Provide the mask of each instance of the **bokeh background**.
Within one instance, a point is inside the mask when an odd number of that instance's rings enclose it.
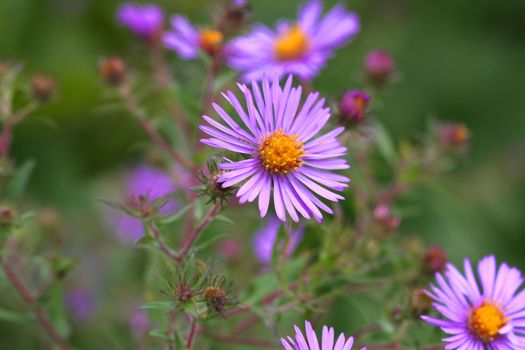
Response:
[[[385,91],[375,114],[390,129],[396,140],[416,137],[433,118],[464,122],[472,131],[470,155],[458,168],[435,183],[425,186],[410,201],[417,210],[403,220],[403,232],[440,244],[448,250],[452,261],[459,262],[465,255],[476,259],[490,252],[525,270],[525,86],[525,2],[521,0],[451,0],[431,1],[409,0],[354,0],[345,2],[362,17],[362,31],[355,41],[339,52],[315,83],[315,87],[330,95],[337,96],[347,89],[360,86],[362,59],[369,50],[380,47],[388,49],[396,59],[399,72],[395,83]],[[34,158],[36,164],[26,201],[35,205],[55,208],[60,212],[70,252],[81,261],[77,274],[85,284],[107,286],[97,290],[99,303],[104,304],[119,297],[119,281],[142,277],[142,259],[127,246],[120,244],[106,224],[98,200],[102,193],[110,193],[122,170],[141,157],[142,149],[136,144],[147,141],[133,118],[118,108],[105,108],[106,97],[99,78],[97,64],[102,57],[115,54],[129,57],[140,68],[146,60],[132,36],[114,21],[118,0],[1,0],[0,5],[0,58],[24,62],[28,71],[43,71],[56,77],[59,85],[57,98],[34,118],[34,122],[26,122],[17,129],[12,156],[19,161]],[[256,20],[272,24],[279,17],[293,17],[300,2],[293,0],[252,0]],[[213,11],[214,1],[194,0],[157,0],[170,13],[182,13],[203,24]],[[10,337],[11,328],[0,324],[0,338]],[[176,67],[183,62],[170,54],[171,64]],[[329,6],[336,1],[324,1]]]

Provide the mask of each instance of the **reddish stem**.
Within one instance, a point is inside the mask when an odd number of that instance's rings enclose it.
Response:
[[[31,293],[23,281],[19,277],[8,261],[4,261],[2,265],[3,270],[6,276],[21,297],[35,315],[39,324],[42,329],[57,346],[60,350],[69,350],[70,348],[67,342],[62,337],[56,329],[44,309],[39,306],[35,297]]]
[[[149,227],[151,231],[153,237],[159,246],[162,252],[170,258],[176,261],[176,262],[180,262],[182,259],[181,255],[176,252],[176,251],[169,247],[162,237],[159,231],[155,226],[154,224],[150,224]]]
[[[191,323],[190,328],[187,339],[187,343],[186,345],[188,349],[191,349],[197,333],[197,321],[194,319],[192,319]]]
[[[200,235],[204,230],[209,223],[216,215],[219,211],[221,207],[220,201],[214,204],[214,205],[206,215],[201,222],[197,227],[193,233],[185,241],[182,246],[182,251],[181,255],[186,256],[192,246]]]
[[[175,161],[190,171],[194,169],[195,166],[192,161],[187,158],[171,146],[158,132],[153,126],[148,118],[142,113],[138,104],[132,95],[128,84],[124,83],[119,90],[122,97],[129,111],[136,116],[141,126],[147,135],[156,146],[170,156]]]

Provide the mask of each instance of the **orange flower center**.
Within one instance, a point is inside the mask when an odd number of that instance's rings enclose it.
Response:
[[[298,59],[303,57],[308,50],[310,46],[310,41],[306,33],[303,32],[299,25],[295,25],[277,38],[275,42],[275,55],[278,60],[286,61]]]
[[[472,310],[469,316],[469,328],[480,340],[486,343],[493,341],[495,337],[499,334],[500,329],[505,326],[508,320],[506,320],[504,315],[501,311],[499,307],[489,302],[485,302],[480,306]]]
[[[295,170],[303,164],[304,146],[302,142],[297,141],[298,135],[285,135],[281,129],[271,134],[265,138],[259,147],[259,154],[263,164],[266,169],[273,173],[280,174],[285,174],[292,170]]]
[[[206,52],[210,55],[215,54],[220,48],[223,41],[223,33],[219,31],[213,30],[203,29],[200,33],[200,47]]]

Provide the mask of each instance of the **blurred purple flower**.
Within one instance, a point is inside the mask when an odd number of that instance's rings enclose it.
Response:
[[[141,5],[129,3],[125,3],[118,8],[117,17],[120,24],[126,27],[137,36],[147,39],[153,39],[161,33],[164,20],[164,14],[161,8],[156,5],[152,4]]]
[[[163,170],[146,165],[141,165],[130,172],[127,176],[125,182],[125,192],[127,197],[137,197],[142,196],[146,198],[148,202],[154,201],[162,197],[175,192],[178,182]],[[133,242],[141,238],[144,234],[144,230],[142,222],[138,219],[121,213],[111,212],[109,218],[112,223],[123,240]],[[178,205],[174,199],[169,199],[160,209],[160,213],[164,215],[172,214],[177,211]],[[186,177],[182,176],[183,180]]]
[[[150,327],[150,322],[148,314],[145,310],[139,309],[138,308],[131,316],[129,321],[129,325],[131,329],[135,334],[140,335],[147,333]]]
[[[83,322],[87,320],[94,314],[96,301],[94,296],[92,292],[86,288],[82,287],[74,287],[70,292],[66,294],[65,298],[65,302],[72,314],[73,320],[77,322]]]
[[[276,241],[281,224],[280,220],[272,216],[266,220],[266,225],[257,231],[253,238],[253,248],[258,261],[265,265],[270,265],[274,246]],[[301,225],[296,230],[291,233],[290,240],[286,249],[285,256],[287,257],[291,256],[294,251],[298,246],[303,235],[304,229]]]
[[[171,18],[171,30],[165,33],[163,39],[164,45],[169,49],[176,51],[179,56],[184,59],[189,60],[197,58],[201,51],[205,52],[210,55],[215,54],[221,47],[223,40],[223,35],[220,31],[208,29],[199,29],[195,27],[184,16],[176,15]]]
[[[329,11],[325,16],[321,18],[322,6],[321,0],[311,0],[300,9],[297,21],[280,20],[275,31],[261,24],[255,26],[251,33],[233,40],[226,48],[226,58],[229,65],[233,68],[242,72],[244,81],[260,80],[263,75],[271,76],[275,75],[282,76],[288,74],[294,74],[307,81],[315,77],[331,57],[336,48],[343,46],[359,32],[360,24],[358,16],[354,13],[348,12],[343,5],[338,5]]]

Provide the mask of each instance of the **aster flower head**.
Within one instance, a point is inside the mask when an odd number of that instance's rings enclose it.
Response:
[[[258,80],[265,74],[282,76],[291,73],[307,81],[313,79],[325,65],[328,60],[332,56],[335,49],[344,45],[357,34],[360,28],[359,20],[357,15],[346,10],[343,5],[338,5],[329,11],[325,16],[321,18],[322,4],[321,0],[311,0],[299,10],[297,21],[279,21],[275,31],[261,24],[254,27],[251,33],[233,40],[226,48],[226,59],[231,67],[242,72],[245,81]]]
[[[202,117],[209,125],[201,125],[201,130],[212,138],[200,140],[205,144],[243,155],[247,158],[239,161],[227,161],[218,165],[224,172],[218,181],[225,188],[242,184],[236,194],[241,204],[254,201],[257,197],[261,218],[267,214],[271,196],[276,214],[280,220],[286,221],[287,215],[297,222],[300,215],[307,219],[314,217],[320,222],[323,218],[320,209],[332,215],[332,210],[317,197],[319,196],[334,202],[345,199],[331,190],[341,191],[347,186],[348,178],[330,171],[340,169],[347,169],[349,166],[343,157],[347,149],[335,138],[345,130],[340,127],[321,136],[317,136],[330,117],[330,109],[324,106],[325,100],[319,98],[319,92],[310,93],[299,109],[303,87],[292,87],[291,75],[282,89],[276,76],[272,83],[265,77],[262,82],[262,86],[255,82],[251,83],[251,91],[246,85],[238,84],[246,102],[246,110],[230,90],[223,95],[232,106],[241,121],[241,125],[216,103],[212,105],[225,124],[220,123],[207,116]]]
[[[177,184],[173,178],[163,170],[146,165],[141,165],[131,171],[127,176],[125,182],[125,193],[128,198],[140,198],[146,202],[152,202],[174,192],[177,188]],[[110,220],[115,226],[119,234],[124,240],[133,242],[141,238],[144,234],[143,223],[137,218],[119,213],[111,213]],[[173,214],[177,209],[178,206],[174,199],[168,199],[165,204],[160,207],[160,214],[166,215]]]
[[[431,291],[427,292],[430,297],[434,299],[434,307],[446,319],[440,319],[427,316],[421,316],[425,321],[440,328],[450,336],[444,339],[447,344],[446,349],[482,350],[487,349],[525,349],[525,291],[521,289],[523,282],[523,278],[520,271],[503,263],[497,267],[495,256],[487,256],[478,263],[478,275],[476,279],[470,260],[464,259],[464,275],[452,265],[448,264],[444,274],[436,273],[437,286],[431,286]]]
[[[150,40],[154,39],[161,33],[164,20],[164,14],[161,8],[153,4],[140,5],[129,3],[125,3],[120,6],[117,12],[117,16],[119,23],[127,28],[136,35],[142,38]]]
[[[176,51],[180,57],[187,60],[196,59],[199,55],[202,52],[212,55],[216,54],[222,47],[224,36],[221,31],[207,28],[196,28],[184,16],[176,15],[171,18],[171,29],[164,34],[163,41],[165,47],[172,50]]]
[[[335,337],[335,333],[332,327],[323,326],[322,333],[322,337],[320,343],[315,331],[309,321],[305,321],[305,335],[298,326],[294,326],[294,328],[296,333],[294,338],[288,336],[286,339],[281,337],[281,342],[285,350],[320,350],[318,349],[327,350],[351,350],[355,339],[352,337],[347,338],[342,332],[336,340]],[[362,350],[366,350],[366,347],[361,349]]]
[[[263,264],[268,266],[271,262],[273,249],[282,223],[276,217],[272,216],[267,220],[266,224],[257,231],[253,239],[253,248],[257,259]],[[297,247],[303,235],[304,230],[301,225],[299,228],[291,232],[288,244],[285,248],[285,256],[290,257]]]

